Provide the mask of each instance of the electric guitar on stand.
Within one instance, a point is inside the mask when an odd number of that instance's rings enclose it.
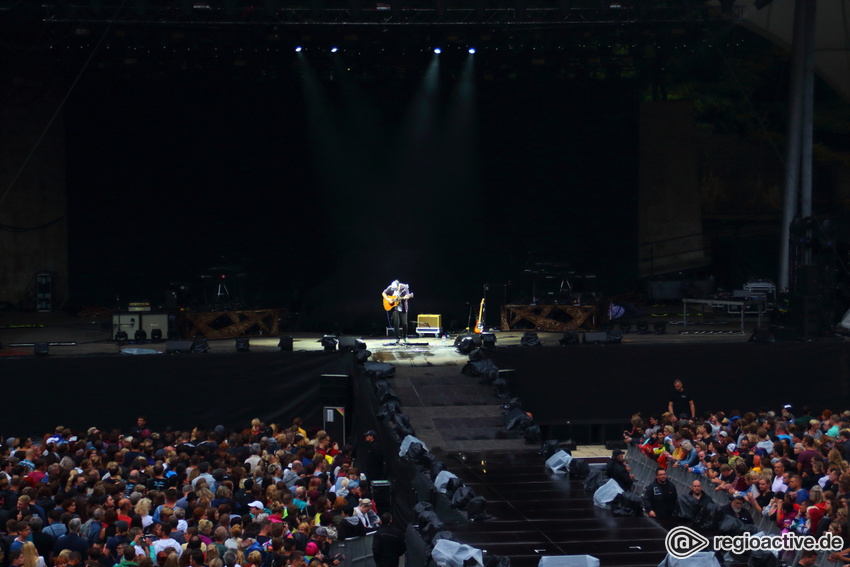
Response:
[[[478,318],[475,325],[474,330],[475,333],[479,334],[483,333],[484,329],[484,320],[486,311],[485,310],[485,300],[483,297],[480,306]]]

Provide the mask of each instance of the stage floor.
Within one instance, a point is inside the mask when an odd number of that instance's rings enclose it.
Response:
[[[120,346],[112,339],[112,318],[94,317],[78,317],[59,312],[44,312],[0,311],[0,356],[23,356],[32,355],[32,346],[14,346],[44,342],[53,343],[50,348],[51,356],[71,356],[93,354],[116,354],[128,349],[143,349],[163,354],[166,349],[165,342],[137,344],[129,343]],[[681,306],[677,305],[669,309],[661,309],[656,316],[643,318],[650,324],[650,333],[638,334],[633,330],[623,335],[623,344],[680,344],[747,342],[756,324],[755,316],[746,316],[744,332],[740,328],[740,317],[720,314],[705,322],[698,322],[690,315],[687,327],[682,327]],[[435,356],[444,351],[442,338],[429,337],[409,340],[417,346],[395,346],[391,337],[351,335],[364,339],[372,352],[403,352],[412,348],[428,348]],[[289,333],[282,330],[281,335],[293,336],[294,351],[321,351],[321,333]],[[260,352],[278,350],[279,336],[250,336],[250,350]],[[518,346],[524,331],[495,332],[498,346]],[[208,341],[213,352],[235,352],[234,339]],[[537,332],[544,347],[558,347],[562,333]],[[653,322],[663,321],[667,324],[664,334],[653,333]],[[452,347],[454,335],[450,335],[447,347]]]

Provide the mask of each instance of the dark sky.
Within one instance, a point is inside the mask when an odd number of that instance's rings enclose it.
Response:
[[[243,290],[248,304],[290,307],[325,318],[328,310],[344,321],[370,317],[368,306],[391,279],[400,278],[419,290],[420,310],[466,314],[465,302],[479,300],[485,282],[498,290],[490,299],[514,298],[530,287],[521,274],[528,260],[562,261],[579,273],[597,273],[607,294],[634,289],[637,224],[637,97],[634,84],[628,80],[581,81],[549,76],[547,72],[522,70],[516,79],[494,79],[476,70],[469,104],[459,104],[457,92],[466,57],[443,58],[436,91],[422,113],[422,85],[431,57],[396,58],[391,65],[364,72],[353,56],[335,67],[306,55],[307,72],[294,60],[273,77],[245,70],[145,73],[87,70],[66,106],[72,293],[80,303],[110,304],[117,294],[123,302],[143,297],[159,302],[169,282],[189,282],[196,298],[214,293],[213,281],[199,279],[219,266],[238,266],[245,275],[231,282],[232,291]],[[344,316],[323,297],[367,297],[362,307],[352,306]]]

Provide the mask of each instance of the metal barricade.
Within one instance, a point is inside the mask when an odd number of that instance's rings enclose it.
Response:
[[[724,506],[731,501],[731,496],[726,491],[716,491],[713,485],[707,477],[689,472],[679,467],[668,467],[668,480],[673,482],[679,494],[687,494],[691,487],[691,483],[694,477],[699,477],[703,484],[704,490],[718,506]],[[626,453],[627,458],[632,471],[635,476],[635,491],[642,493],[638,486],[643,487],[654,480],[657,462],[646,456],[636,445],[630,445]],[[767,535],[778,535],[782,530],[768,517],[761,514],[746,501],[744,504],[753,517],[757,531],[763,532]],[[837,567],[845,563],[831,562],[828,559],[830,552],[820,552],[815,565],[819,567]],[[794,554],[793,561],[789,561],[790,553],[785,557],[781,555],[789,564],[797,564],[803,552],[799,551]]]
[[[344,558],[339,567],[375,567],[375,562],[372,553],[373,533],[370,533],[365,536],[338,541],[334,541],[331,545],[330,550],[330,556],[332,557],[338,554],[342,554]]]

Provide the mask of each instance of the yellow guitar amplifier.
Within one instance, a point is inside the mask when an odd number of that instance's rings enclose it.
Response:
[[[441,314],[419,314],[417,317],[417,327],[433,327],[442,328],[441,321]]]

